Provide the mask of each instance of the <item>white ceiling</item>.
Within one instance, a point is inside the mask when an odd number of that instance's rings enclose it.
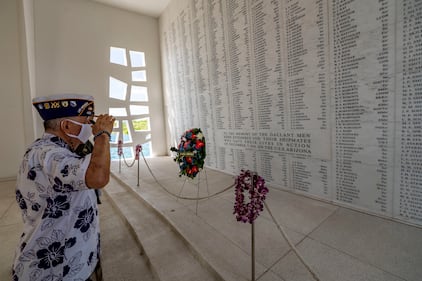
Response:
[[[154,17],[158,17],[164,10],[168,4],[172,0],[92,0],[94,1],[115,7],[123,9],[150,16]]]

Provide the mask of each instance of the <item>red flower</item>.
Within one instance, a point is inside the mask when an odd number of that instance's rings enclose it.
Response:
[[[204,142],[203,142],[200,140],[198,140],[195,146],[196,149],[200,149],[201,148],[205,145]]]
[[[192,166],[191,170],[193,174],[194,173],[197,173],[198,171],[198,170],[197,166]]]
[[[185,157],[186,162],[189,164],[193,163],[192,162],[192,158],[190,157]]]

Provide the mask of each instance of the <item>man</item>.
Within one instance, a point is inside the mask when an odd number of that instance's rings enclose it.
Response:
[[[69,94],[34,98],[33,104],[44,121],[45,132],[42,137],[31,144],[24,155],[17,178],[16,199],[21,209],[24,224],[22,236],[17,248],[13,268],[13,280],[35,281],[54,280],[102,280],[99,258],[100,245],[99,222],[96,196],[94,190],[103,188],[109,182],[110,170],[110,135],[115,119],[107,114],[99,115],[94,123],[94,106],[93,97],[80,95]],[[94,134],[94,146],[88,139]]]

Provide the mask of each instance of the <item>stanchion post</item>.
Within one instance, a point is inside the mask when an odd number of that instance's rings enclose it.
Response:
[[[255,281],[255,232],[254,221],[252,221],[251,226],[251,281]],[[254,177],[256,173],[252,171],[251,175],[251,179],[250,184],[251,182],[251,188],[253,189],[255,185],[255,177]]]
[[[139,159],[138,157],[137,164],[138,168],[137,175],[137,185],[139,188],[139,182],[140,172]]]
[[[197,198],[199,198],[199,194],[200,182],[200,172],[198,173],[197,190]],[[198,207],[199,199],[197,199],[196,202],[196,209],[195,213],[197,216],[198,212]]]
[[[118,147],[119,163],[119,173],[121,173],[121,157],[123,153],[122,146],[122,140],[118,140]]]
[[[135,160],[139,161],[138,162],[137,180],[137,185],[139,188],[139,184],[140,170],[139,159],[139,155],[142,149],[142,145],[138,144],[137,146],[136,144],[136,151]]]
[[[251,267],[251,281],[255,281],[255,231],[254,222],[252,222],[251,225],[251,258],[252,262]]]

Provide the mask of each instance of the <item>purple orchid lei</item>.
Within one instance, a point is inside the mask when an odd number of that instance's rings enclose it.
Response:
[[[235,199],[234,210],[233,214],[236,214],[236,220],[244,223],[248,222],[252,224],[254,220],[258,217],[260,212],[263,211],[264,205],[263,203],[266,198],[266,195],[269,191],[265,184],[265,180],[261,177],[255,174],[248,170],[241,170],[240,175],[236,177],[235,184]],[[245,197],[244,193],[247,191],[249,194],[248,198],[251,200],[247,203],[245,203]]]

